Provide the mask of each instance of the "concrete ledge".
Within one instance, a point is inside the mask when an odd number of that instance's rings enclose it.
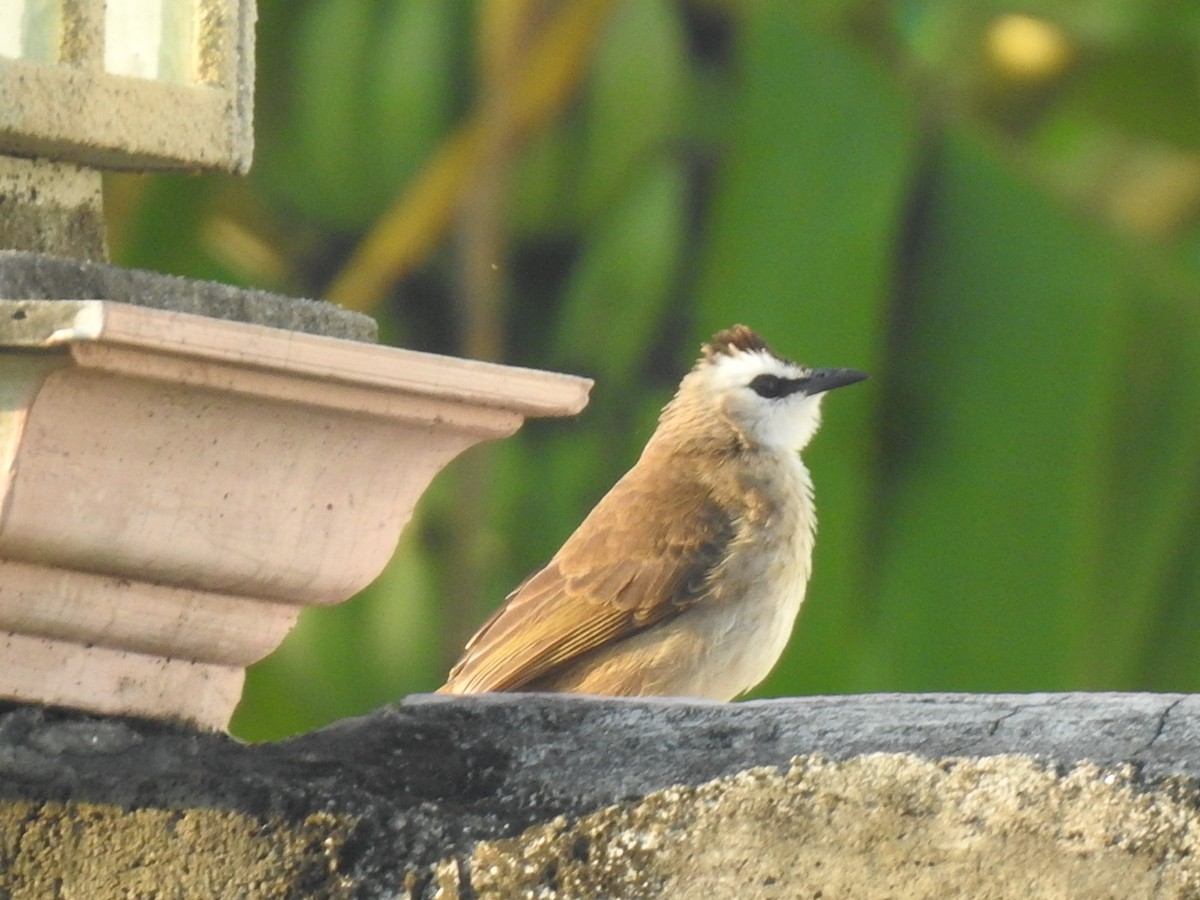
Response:
[[[186,892],[200,874],[211,892],[245,891],[249,871],[259,892],[310,896],[509,897],[635,896],[640,897],[1193,897],[1200,891],[1200,700],[1187,695],[887,695],[798,699],[727,705],[672,701],[621,701],[562,696],[421,697],[278,744],[245,746],[219,735],[33,707],[0,707],[0,851],[10,863],[0,874],[0,894],[18,893],[86,872],[88,885],[118,886],[89,896],[121,896],[134,877]]]
[[[378,329],[374,319],[324,301],[294,298],[259,290],[238,288],[218,283],[180,278],[156,273],[26,252],[0,250],[0,299],[31,300],[107,300],[358,341],[376,342]]]

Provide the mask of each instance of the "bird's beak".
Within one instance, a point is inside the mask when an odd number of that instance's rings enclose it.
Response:
[[[869,376],[865,373],[857,370],[844,368],[814,369],[804,381],[803,391],[810,396],[817,395],[836,388],[848,385],[864,380]]]

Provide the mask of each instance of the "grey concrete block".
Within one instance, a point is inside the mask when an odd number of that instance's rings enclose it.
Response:
[[[0,250],[0,299],[94,299],[107,300],[372,343],[377,340],[377,324],[372,318],[322,301],[288,297],[264,291],[241,288],[94,263],[25,252]]]
[[[805,698],[737,704],[596,699],[559,695],[500,695],[462,698],[422,697],[274,745],[244,746],[224,736],[28,707],[8,707],[0,716],[0,846],[11,846],[14,828],[26,839],[8,878],[54,875],[52,852],[31,861],[30,823],[76,837],[53,848],[90,873],[91,885],[146,874],[145,860],[156,860],[158,885],[176,887],[198,870],[227,890],[244,889],[247,870],[273,889],[304,887],[305,896],[420,897],[838,897],[1200,897],[1199,698],[1180,695],[893,695]],[[102,832],[106,840],[90,850],[86,837]]]

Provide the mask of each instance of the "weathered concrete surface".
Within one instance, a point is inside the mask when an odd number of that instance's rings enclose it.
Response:
[[[1192,859],[1200,848],[1195,809],[1189,802],[1139,791],[1135,772],[1083,764],[1063,773],[1022,755],[926,761],[910,754],[871,754],[839,762],[817,755],[796,757],[788,771],[760,767],[694,787],[671,788],[573,820],[562,817],[512,838],[476,844],[465,870],[475,895],[491,897],[543,896],[548,887],[558,896],[756,898],[1041,898],[1190,897],[1200,889],[1200,869]],[[456,866],[441,869],[446,896],[464,896]]]
[[[101,176],[99,171],[64,163],[0,156],[0,248],[37,252],[72,258],[102,260],[106,255]]]
[[[0,299],[29,300],[67,300],[90,299],[107,300],[359,341],[374,342],[377,337],[377,323],[370,317],[346,310],[324,301],[294,298],[259,290],[238,288],[218,283],[179,278],[151,272],[13,250],[0,250]]]
[[[1200,699],[1176,695],[884,696],[813,698],[728,705],[685,702],[601,700],[566,696],[501,695],[474,698],[420,698],[275,745],[244,746],[222,736],[28,707],[0,707],[0,894],[43,877],[64,858],[39,851],[50,840],[43,819],[66,815],[75,846],[85,847],[92,827],[107,833],[107,868],[89,881],[62,881],[63,889],[152,877],[163,893],[238,889],[237,874],[251,871],[267,896],[562,897],[1200,897],[1200,740]],[[199,824],[247,835],[216,848]],[[127,810],[147,816],[140,826],[113,831]]]

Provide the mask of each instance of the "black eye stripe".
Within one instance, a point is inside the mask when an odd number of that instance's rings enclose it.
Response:
[[[759,374],[749,383],[749,387],[760,396],[767,399],[772,399],[780,397],[792,392],[793,388],[788,380],[772,374]]]

